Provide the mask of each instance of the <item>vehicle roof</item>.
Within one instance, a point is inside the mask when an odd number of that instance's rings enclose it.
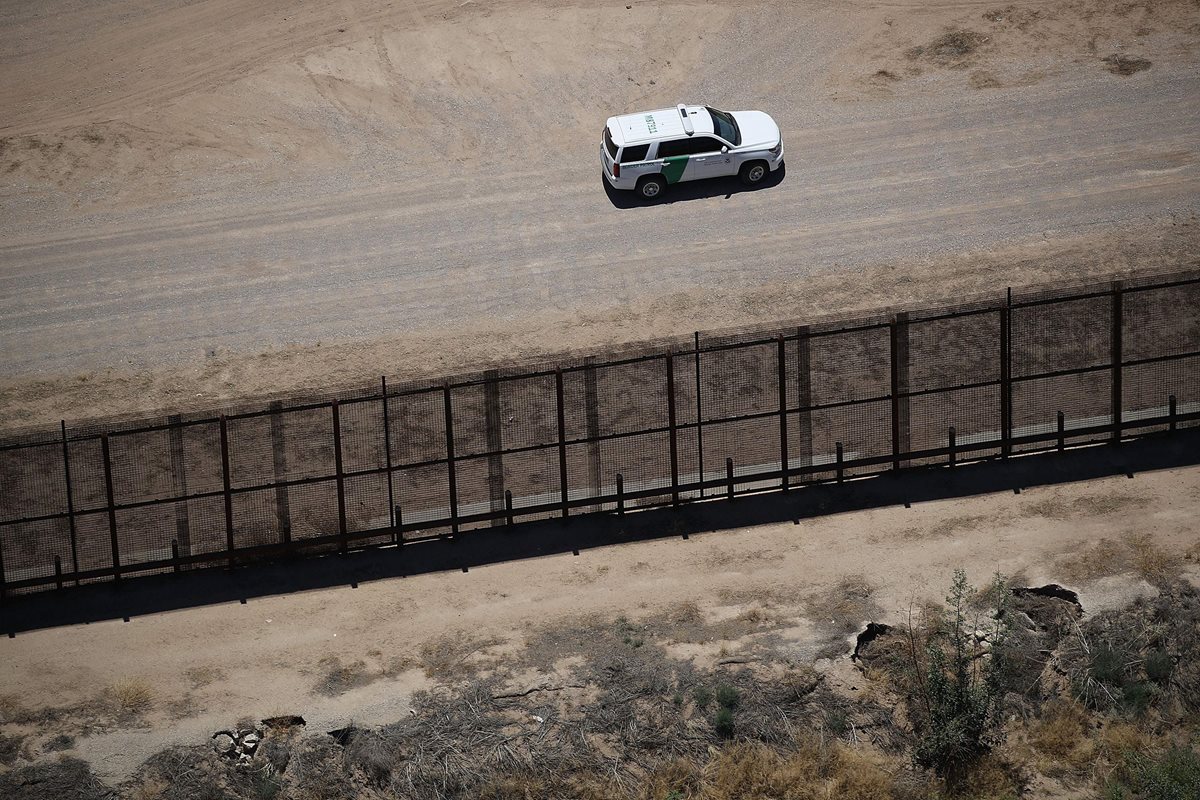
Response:
[[[622,146],[681,137],[686,135],[678,107],[620,115],[609,119],[608,125],[615,144]],[[695,134],[714,134],[712,117],[706,112],[705,105],[686,106]]]

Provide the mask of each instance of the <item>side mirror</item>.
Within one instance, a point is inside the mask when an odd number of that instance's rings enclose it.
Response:
[[[727,154],[729,151],[729,147],[727,146],[722,146],[721,151],[722,154]]]

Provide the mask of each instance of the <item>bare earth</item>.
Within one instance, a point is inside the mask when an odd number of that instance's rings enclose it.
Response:
[[[513,672],[518,689],[554,679],[556,660],[583,656],[571,649],[535,655],[536,667],[526,675],[514,666],[515,657],[542,632],[611,623],[619,617],[668,625],[667,652],[710,669],[718,660],[752,652],[762,636],[754,627],[697,643],[667,623],[692,603],[707,622],[767,616],[784,621],[772,631],[799,662],[809,663],[834,641],[835,658],[816,662],[832,678],[853,673],[848,659],[853,643],[817,599],[832,593],[850,575],[873,590],[864,618],[849,621],[855,632],[868,620],[902,623],[910,605],[941,598],[953,570],[961,566],[978,586],[998,570],[1035,586],[1057,581],[1079,591],[1085,614],[1123,606],[1139,595],[1156,592],[1137,572],[1137,564],[1100,557],[1136,533],[1183,566],[1183,577],[1200,582],[1195,520],[1200,512],[1200,468],[1192,467],[1059,486],[837,515],[812,520],[638,543],[452,572],[388,580],[144,617],[34,632],[0,640],[0,657],[6,668],[2,691],[30,709],[87,702],[111,686],[133,679],[153,689],[153,706],[143,723],[78,739],[76,749],[100,774],[116,779],[128,774],[149,755],[172,743],[198,744],[238,719],[301,713],[312,732],[392,722],[407,715],[412,691],[479,671]],[[333,655],[346,665],[362,659],[371,682],[332,698],[319,694],[324,660]],[[33,732],[39,742],[53,731],[45,726]]]
[[[1200,235],[1199,5],[1193,0],[994,3],[906,2],[631,3],[423,0],[316,3],[55,2],[0,2],[0,338],[0,421],[8,428],[169,406],[207,406],[232,397],[435,374],[545,353],[729,325],[946,299],[1047,279],[1071,280],[1115,272],[1156,272],[1195,263]],[[609,113],[684,100],[769,110],[784,128],[788,169],[780,184],[750,193],[732,184],[682,186],[671,202],[643,208],[606,195],[597,168],[596,133]]]

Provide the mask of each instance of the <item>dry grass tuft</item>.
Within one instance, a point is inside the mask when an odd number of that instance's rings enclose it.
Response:
[[[500,640],[494,637],[483,637],[459,632],[453,635],[427,642],[421,646],[419,653],[419,662],[423,667],[427,677],[444,681],[472,677],[477,671],[476,666],[467,662],[484,649],[500,644]]]
[[[209,666],[199,667],[190,668],[185,671],[185,676],[191,684],[191,689],[200,689],[216,682],[226,680],[227,676],[224,670],[219,667]]]
[[[846,575],[826,591],[811,594],[805,601],[805,611],[816,623],[828,632],[844,635],[857,631],[864,620],[868,620],[879,614],[880,610],[872,599],[876,587],[862,574]]]
[[[1060,560],[1059,571],[1067,581],[1085,581],[1132,571],[1152,584],[1160,587],[1177,580],[1183,562],[1188,556],[1183,553],[1173,553],[1159,546],[1150,534],[1134,533],[1126,536],[1120,541],[1105,538],[1101,539],[1077,555],[1071,555]]]
[[[1148,70],[1152,65],[1151,61],[1142,57],[1119,54],[1112,54],[1102,59],[1107,66],[1108,70],[1114,74],[1122,76],[1129,76],[1141,71]]]
[[[327,656],[320,661],[321,672],[313,692],[326,696],[336,696],[370,683],[376,678],[368,672],[365,662],[360,659],[348,664],[344,664],[335,656]]]
[[[118,717],[124,718],[137,717],[149,712],[154,706],[155,694],[150,684],[146,679],[139,677],[121,679],[105,690],[104,695],[109,704]]]
[[[965,62],[968,57],[989,41],[989,36],[962,29],[948,31],[926,44],[909,49],[905,54],[911,60],[923,59],[944,66],[958,66]]]
[[[1128,535],[1126,542],[1133,568],[1142,577],[1149,582],[1160,586],[1176,579],[1179,575],[1181,556],[1160,549],[1149,534],[1140,533]]]
[[[1048,703],[1043,707],[1042,715],[1031,732],[1031,741],[1038,750],[1058,761],[1068,762],[1077,767],[1082,759],[1091,753],[1080,752],[1087,749],[1082,747],[1088,729],[1089,715],[1081,705],[1070,699],[1057,699]]]
[[[795,750],[782,753],[759,743],[739,743],[719,752],[703,769],[703,788],[694,796],[703,800],[736,800],[761,797],[782,800],[823,800],[834,797],[846,800],[888,800],[906,795],[897,785],[893,772],[899,765],[890,763],[883,757],[862,749],[821,741],[813,737],[800,739]]]

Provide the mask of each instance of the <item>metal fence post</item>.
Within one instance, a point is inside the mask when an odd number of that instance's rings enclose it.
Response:
[[[798,326],[797,331],[797,397],[796,404],[797,410],[796,421],[798,428],[796,436],[799,447],[799,458],[802,467],[808,469],[813,467],[812,411],[808,410],[812,403],[811,347],[809,326]],[[802,474],[800,483],[804,483],[804,475],[807,474],[809,480],[815,479],[815,470]]]
[[[272,463],[275,487],[274,491],[276,506],[276,518],[282,544],[288,545],[291,541],[290,492],[286,483],[288,479],[288,469],[284,412],[282,401],[274,401],[268,406],[271,412],[269,417],[272,452]]]
[[[783,492],[789,492],[789,472],[790,464],[788,444],[787,407],[787,393],[786,344],[784,336],[780,334],[777,338],[777,373],[779,412],[780,456],[781,472],[781,487]]]
[[[173,497],[177,499],[174,505],[176,540],[182,542],[186,552],[191,553],[191,522],[187,500],[177,500],[188,496],[186,447],[184,436],[184,428],[181,414],[173,414],[168,419],[168,436],[170,453],[172,488]]]
[[[500,512],[503,507],[505,486],[503,456],[503,436],[501,416],[501,396],[499,371],[494,369],[485,372],[483,385],[484,403],[484,423],[487,452],[488,511],[494,514]],[[491,518],[491,526],[498,527],[504,524],[499,516]]]
[[[890,368],[891,422],[892,470],[897,472],[900,468],[901,437],[900,426],[900,405],[899,334],[899,327],[897,318],[893,317],[889,325],[890,339]]]
[[[115,579],[120,582],[121,576],[121,567],[117,526],[110,452],[108,434],[104,434],[101,438],[102,454],[104,470],[107,510],[109,525],[111,552],[111,556]]]
[[[617,510],[618,515],[623,515],[625,511],[623,475],[620,473],[616,473],[616,480]]]
[[[949,467],[956,467],[956,430],[954,426],[949,426],[948,431],[949,459]]]
[[[840,441],[835,444],[836,458],[836,482],[839,484],[843,483],[844,477],[844,468],[843,464],[844,460],[844,454],[843,445]]]
[[[228,442],[227,420],[225,416],[221,414],[219,422],[220,443],[222,464],[223,490],[228,567],[232,568],[234,564],[234,534],[231,483],[230,460]]]
[[[1000,308],[1000,382],[1000,414],[1001,456],[1007,459],[1011,454],[1012,418],[1011,342],[1011,322],[1012,292],[1011,287],[1007,289],[1005,305]]]
[[[726,457],[727,500],[733,501],[735,495],[734,482],[734,467],[732,458]]]
[[[565,520],[569,515],[569,490],[566,455],[565,409],[564,404],[564,387],[563,376],[561,368],[556,368],[556,383],[557,427],[561,515]]]
[[[73,574],[74,572],[77,577],[79,570],[77,543],[77,532],[73,499],[73,489],[69,459],[69,451],[65,419],[60,422],[64,477],[66,493]],[[79,578],[75,577],[75,585],[79,586]]]
[[[348,549],[348,529],[346,515],[343,462],[340,425],[340,412],[337,399],[331,401],[335,461],[335,474],[337,497],[338,519],[338,533],[341,538],[340,547],[341,552],[345,553]]]
[[[1057,447],[1059,452],[1065,451],[1065,417],[1064,412],[1058,411],[1056,415]]]
[[[694,334],[695,389],[696,395],[696,423],[697,445],[697,456],[700,487],[699,495],[702,500],[705,496],[704,481],[703,425],[702,406],[701,381],[700,335],[697,330]]]
[[[390,417],[387,390],[386,376],[381,376],[382,405],[385,445],[385,462],[387,473],[389,518],[389,522],[392,529],[392,542],[395,543],[397,535],[395,530],[396,524],[393,470],[390,430]]]
[[[60,591],[63,589],[62,569],[62,565],[60,556],[56,555],[54,557],[54,568],[56,589]]]
[[[179,574],[181,571],[181,565],[179,559],[179,545],[178,540],[173,539],[171,545],[173,568],[174,573]]]
[[[1168,397],[1169,424],[1169,431],[1177,431],[1177,422],[1176,418],[1177,414],[1177,402],[1176,395],[1172,394]]]
[[[585,360],[586,366],[583,373],[584,383],[584,398],[587,440],[588,488],[597,497],[603,494],[603,481],[600,437],[601,433],[600,420],[598,378],[594,357],[589,356]],[[588,511],[597,512],[602,510],[602,505],[592,505]]]
[[[511,531],[514,525],[513,504],[513,499],[511,490],[506,489],[504,501],[505,507],[505,522],[507,529]]]
[[[1112,443],[1117,444],[1122,440],[1122,414],[1123,390],[1122,386],[1123,370],[1123,282],[1115,281],[1111,284],[1112,298],[1111,346],[1112,374],[1111,380],[1112,400]]]
[[[673,352],[666,352],[666,382],[669,440],[670,470],[672,506],[679,506],[679,483],[676,408]]]
[[[457,490],[454,448],[453,415],[451,393],[449,384],[443,384],[444,420],[448,473],[449,508],[451,521],[451,535],[457,535],[459,531],[457,504]]]

